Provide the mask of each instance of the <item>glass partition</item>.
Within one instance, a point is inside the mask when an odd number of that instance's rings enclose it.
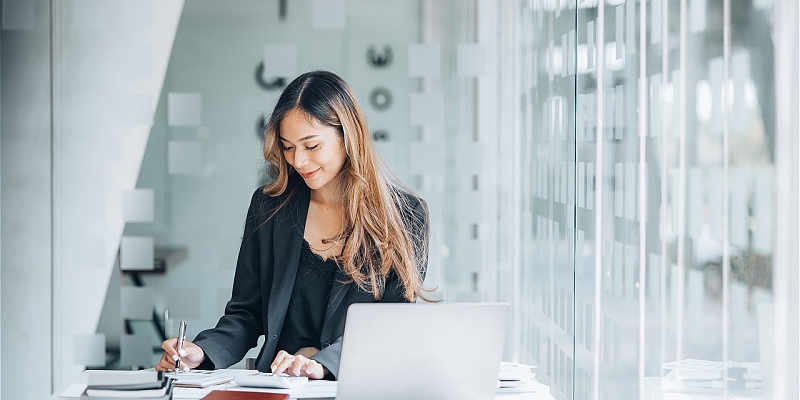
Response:
[[[586,187],[577,182],[586,182],[586,162],[575,163],[576,150],[583,151],[584,138],[575,138],[576,73],[580,72],[576,50],[580,45],[576,31],[574,10],[540,2],[524,5],[520,27],[520,47],[523,57],[521,76],[523,82],[521,123],[523,134],[523,179],[520,183],[523,199],[521,239],[522,243],[522,264],[519,277],[520,303],[513,305],[521,309],[524,323],[521,327],[520,361],[538,365],[537,377],[549,384],[551,393],[557,398],[573,398],[575,382],[583,379],[586,370],[575,366],[585,355],[575,349],[574,341],[585,341],[585,318],[591,318],[591,307],[587,307],[587,295],[591,293],[578,285],[579,279],[592,269],[585,261],[585,231],[575,231],[589,214]]]
[[[539,376],[547,380],[556,398],[660,398],[680,393],[709,394],[728,392],[760,397],[771,376],[773,288],[775,146],[774,15],[777,5],[767,1],[731,5],[727,0],[580,1],[523,3],[520,20],[521,80],[524,90],[520,119],[529,149],[525,161],[531,176],[519,183],[525,190],[523,233],[526,257],[519,270],[524,313],[527,322],[517,356],[539,364]]]
[[[576,150],[578,207],[576,211],[576,333],[575,398],[622,398],[638,391],[640,398],[666,396],[670,393],[721,393],[725,391],[759,395],[770,366],[768,346],[772,329],[768,322],[773,302],[772,282],[774,163],[775,126],[771,2],[750,2],[732,7],[728,1],[684,1],[656,0],[645,3],[632,1],[602,2],[580,1],[577,8],[578,65],[584,64],[576,78]]]

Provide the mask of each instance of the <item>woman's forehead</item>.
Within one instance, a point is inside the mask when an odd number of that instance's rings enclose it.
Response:
[[[296,109],[292,109],[285,115],[280,124],[280,138],[287,141],[296,142],[307,140],[313,137],[322,138],[326,138],[329,136],[336,136],[338,132],[336,128],[322,124],[315,118],[302,110]]]

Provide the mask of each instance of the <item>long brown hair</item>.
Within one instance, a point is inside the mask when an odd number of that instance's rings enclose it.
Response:
[[[264,194],[277,197],[286,191],[290,175],[297,173],[285,159],[280,141],[280,125],[285,115],[293,109],[300,110],[321,124],[336,128],[343,139],[346,159],[341,172],[341,191],[344,195],[344,226],[340,234],[325,240],[344,243],[342,254],[338,258],[343,270],[358,287],[373,294],[376,300],[382,298],[389,273],[394,270],[404,289],[404,297],[411,302],[422,296],[423,284],[420,268],[426,268],[428,249],[428,225],[426,204],[396,179],[383,164],[376,151],[362,110],[355,96],[345,81],[335,74],[325,71],[311,71],[293,80],[282,93],[266,126],[264,153],[266,161],[270,164],[275,180],[264,187]]]

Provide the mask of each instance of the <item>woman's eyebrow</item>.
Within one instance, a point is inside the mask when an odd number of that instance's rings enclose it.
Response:
[[[302,142],[316,137],[319,135],[313,134],[312,134],[299,139],[298,142]],[[282,141],[291,143],[290,141],[282,137],[280,137],[281,142]]]

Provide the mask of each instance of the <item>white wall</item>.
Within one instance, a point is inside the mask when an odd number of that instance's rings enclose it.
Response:
[[[41,399],[50,395],[51,378],[51,264],[50,185],[51,181],[50,104],[50,17],[48,1],[38,0],[29,2],[3,2],[0,59],[0,169],[2,186],[0,216],[0,280],[1,310],[0,314],[2,387],[0,397],[4,399]]]
[[[54,114],[53,139],[53,336],[54,390],[64,386],[83,370],[82,357],[85,348],[76,349],[76,341],[95,332],[118,249],[123,228],[122,192],[134,188],[166,69],[183,4],[182,0],[167,1],[105,2],[54,2],[53,110]]]

